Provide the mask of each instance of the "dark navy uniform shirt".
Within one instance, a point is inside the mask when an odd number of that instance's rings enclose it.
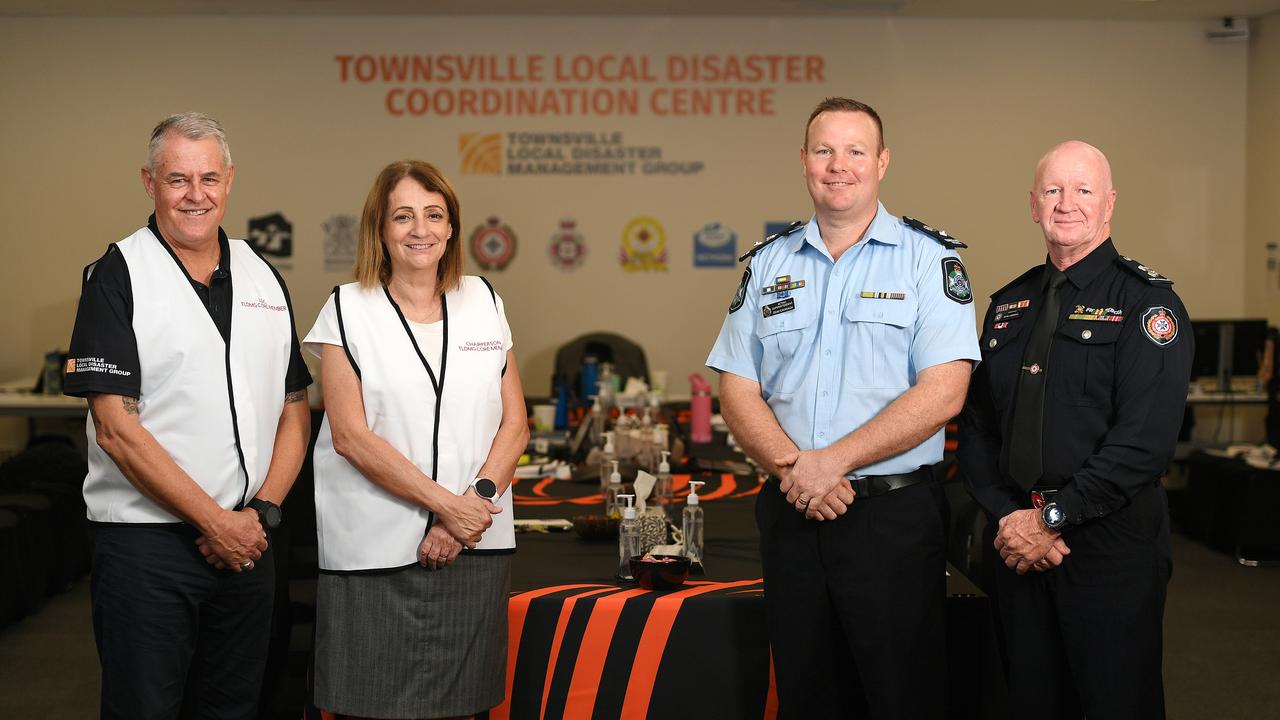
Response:
[[[1171,287],[1172,282],[1138,262],[1118,255],[1110,239],[1065,271],[1068,280],[1060,291],[1060,313],[1048,358],[1043,415],[1043,475],[1036,487],[1063,487],[1055,499],[1071,524],[1079,524],[1120,509],[1134,495],[1158,481],[1172,457],[1186,401],[1195,342],[1185,308]],[[969,488],[986,512],[996,519],[1029,505],[1026,496],[1008,474],[1008,446],[1013,434],[1027,429],[1013,426],[1014,401],[1025,348],[1043,303],[1046,283],[1043,265],[1033,268],[994,294],[981,328],[982,361],[972,380],[960,426],[958,456]]]

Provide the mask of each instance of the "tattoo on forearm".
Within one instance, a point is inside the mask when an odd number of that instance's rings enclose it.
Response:
[[[123,396],[121,398],[124,409],[127,414],[134,415],[139,415],[138,398]]]
[[[300,390],[288,393],[285,395],[285,404],[290,404],[305,401],[307,396],[306,390]]]

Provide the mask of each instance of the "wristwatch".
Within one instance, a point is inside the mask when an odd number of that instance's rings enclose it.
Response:
[[[476,479],[472,485],[476,492],[479,496],[491,501],[497,496],[497,487],[493,480],[482,477]]]
[[[255,497],[246,504],[247,507],[251,508],[257,512],[260,522],[265,529],[271,530],[275,529],[281,524],[282,518],[282,512],[279,506],[267,500]]]
[[[1067,522],[1065,514],[1055,501],[1045,505],[1041,510],[1042,519],[1047,528],[1053,530],[1057,530],[1063,527]]]

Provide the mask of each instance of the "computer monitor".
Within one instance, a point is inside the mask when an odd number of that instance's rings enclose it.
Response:
[[[1232,377],[1244,377],[1256,375],[1266,338],[1267,322],[1262,319],[1233,319],[1229,320],[1192,320],[1196,345],[1192,371],[1192,378],[1216,378],[1220,389],[1229,390]]]
[[[1266,320],[1242,320],[1233,322],[1232,362],[1231,369],[1234,376],[1256,376],[1260,368],[1260,363],[1265,346],[1268,326]]]
[[[1221,350],[1220,346],[1221,330],[1221,321],[1203,320],[1194,320],[1192,324],[1194,332],[1195,348],[1191,375],[1192,379],[1201,378],[1216,378],[1219,374]]]

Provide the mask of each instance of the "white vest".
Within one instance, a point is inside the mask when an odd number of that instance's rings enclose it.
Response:
[[[231,340],[229,349],[177,260],[146,227],[115,245],[128,265],[133,301],[132,325],[139,354],[141,388],[138,406],[141,424],[185,472],[224,509],[232,509],[254,496],[266,478],[284,398],[293,329],[285,290],[272,268],[241,240],[229,240],[232,283]],[[86,420],[89,471],[83,488],[90,521],[125,523],[170,523],[182,521],[139,493],[97,443],[92,418]]]
[[[365,289],[353,282],[336,288],[329,302],[336,309],[344,347],[359,375],[368,428],[415,464],[424,474],[455,494],[464,494],[485,462],[502,419],[501,382],[506,359],[502,321],[489,287],[479,277],[463,276],[460,287],[445,295],[444,348],[441,365],[430,370],[443,385],[438,398],[431,375],[415,350],[410,331],[383,288]],[[407,567],[417,562],[417,549],[431,521],[429,512],[392,495],[370,481],[334,451],[329,419],[326,413],[316,444],[313,460],[320,569],[331,571],[353,571]],[[494,500],[502,509],[475,548],[481,551],[513,551],[515,546],[510,490]]]

